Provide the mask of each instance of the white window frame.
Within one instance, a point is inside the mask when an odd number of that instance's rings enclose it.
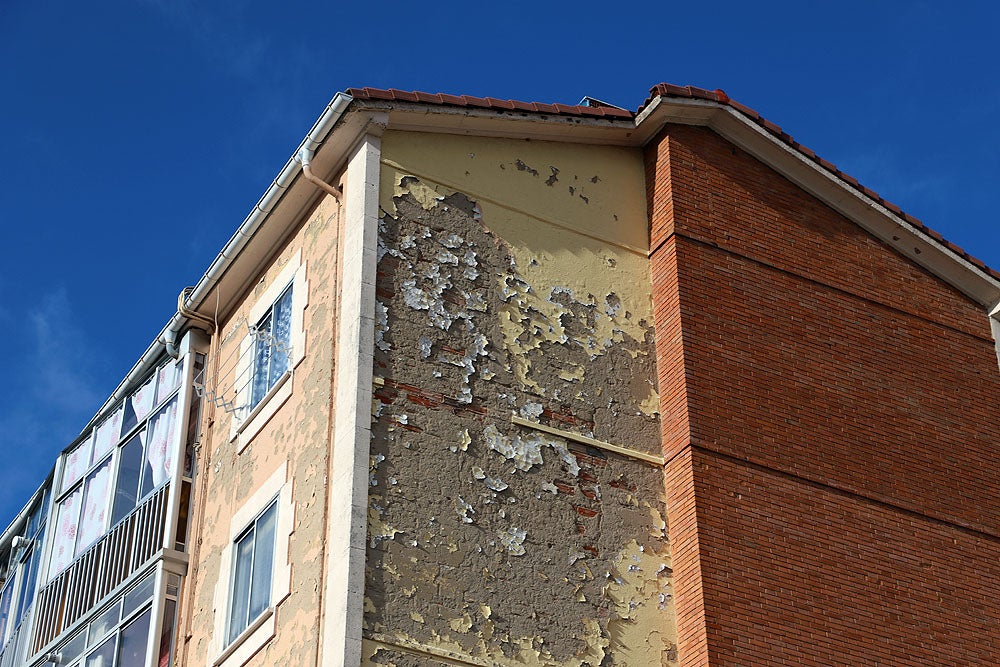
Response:
[[[147,414],[123,434],[121,425],[114,441],[109,450],[86,467],[81,476],[63,489],[67,457],[76,447],[59,456],[59,473],[52,482],[52,521],[46,537],[47,546],[43,566],[44,575],[39,584],[44,585],[66,570],[75,560],[105,537],[113,526],[112,515],[117,489],[122,448],[143,430],[147,430],[147,439],[154,420],[171,400],[180,401],[184,380],[182,376],[177,385],[162,397],[158,396]],[[107,496],[104,500],[105,520],[101,534],[77,555],[78,537],[74,538],[73,553],[66,565],[52,572],[52,560],[64,501],[78,489],[84,489],[76,515],[75,525],[79,528],[80,517],[86,506],[86,483],[88,478],[105,463],[110,461],[110,465]],[[124,410],[125,403],[131,399],[136,389],[145,386],[145,382],[135,388],[101,418],[77,447],[88,441],[93,448],[96,431],[119,410]],[[169,359],[164,363],[158,364],[147,380],[156,383],[163,368],[170,365],[183,367],[184,360]],[[135,500],[137,506],[170,480],[154,486],[150,492]],[[174,466],[183,465],[183,457],[175,451]],[[174,434],[175,442],[168,443],[168,447],[175,447],[177,437],[184,437],[179,428]],[[179,404],[176,419],[181,420],[185,407]]]
[[[227,547],[223,553],[214,596],[214,629],[208,656],[208,667],[233,667],[244,664],[276,635],[275,610],[291,593],[291,566],[288,559],[289,541],[294,528],[293,480],[287,480],[287,462],[283,464],[263,483],[231,518]],[[251,525],[276,499],[277,515],[271,579],[270,606],[250,623],[232,642],[228,641],[229,624],[235,568],[235,547],[237,541]]]
[[[226,634],[227,643],[236,638],[254,624],[266,609],[272,608],[270,598],[278,514],[278,503],[275,497],[248,525],[232,542],[233,558],[232,576],[230,583],[229,617]],[[246,600],[236,600],[236,587],[240,564],[239,552],[241,543],[248,539],[252,541],[249,561],[245,566],[249,568],[249,581],[246,593]],[[263,610],[255,615],[251,615],[251,605],[254,594],[255,580],[267,578],[265,584],[267,599]],[[270,544],[264,544],[267,537],[261,538],[259,534],[259,526],[268,512],[273,513],[274,525],[270,539]],[[264,567],[257,562],[257,555],[262,546],[270,549],[272,563],[267,567],[268,571],[263,572]],[[233,612],[236,605],[244,606],[244,601],[246,608],[246,618],[234,623]]]
[[[236,443],[236,453],[242,452],[282,405],[290,398],[292,391],[291,377],[295,369],[305,356],[304,312],[308,304],[309,285],[306,276],[306,264],[302,261],[300,248],[287,262],[257,299],[247,314],[246,320],[249,326],[257,326],[288,288],[292,289],[292,309],[289,338],[290,350],[288,368],[284,373],[256,404],[251,405],[253,368],[255,361],[255,337],[251,334],[246,335],[241,342],[239,361],[236,371],[237,385],[236,406],[246,406],[237,410],[231,426],[230,441]]]

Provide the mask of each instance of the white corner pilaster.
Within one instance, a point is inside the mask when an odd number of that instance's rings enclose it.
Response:
[[[361,140],[348,163],[346,178],[338,324],[335,353],[335,416],[331,440],[333,448],[328,473],[329,512],[326,529],[327,539],[319,665],[354,667],[361,663],[369,454],[371,431],[371,416],[380,154],[380,137],[368,133]]]

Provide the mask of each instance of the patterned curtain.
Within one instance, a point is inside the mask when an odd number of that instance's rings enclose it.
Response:
[[[123,406],[119,406],[95,431],[93,453],[91,461],[95,461],[99,460],[117,444],[120,437],[123,417]]]
[[[152,377],[147,383],[135,391],[131,398],[132,405],[137,421],[141,421],[147,417],[155,404],[156,384]]]
[[[49,578],[62,571],[72,560],[74,556],[74,546],[77,536],[80,507],[83,495],[83,486],[81,485],[60,503],[55,532],[53,536],[53,548],[49,570]]]
[[[161,402],[166,398],[179,386],[181,379],[181,373],[183,366],[181,362],[169,362],[158,371],[156,384],[157,384],[156,402]]]
[[[107,508],[111,474],[111,462],[110,458],[89,475],[85,483],[86,490],[83,508],[78,529],[78,537],[75,555],[78,555],[104,534],[106,524]]]
[[[149,464],[154,488],[168,480],[172,472],[174,453],[173,441],[176,428],[178,408],[178,400],[176,396],[154,417],[147,443],[147,460]]]
[[[66,455],[66,460],[62,479],[61,492],[67,489],[80,479],[89,467],[91,459],[92,438],[92,434],[86,441]]]

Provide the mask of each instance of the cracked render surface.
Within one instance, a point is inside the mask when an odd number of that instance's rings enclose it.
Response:
[[[643,451],[659,452],[652,323],[624,309],[618,293],[584,293],[544,271],[545,257],[513,247],[493,231],[474,198],[405,175],[394,182],[394,197],[380,219],[376,317],[375,375],[384,379],[373,404],[364,626],[368,664],[455,664],[670,665],[676,658],[669,546],[666,531],[662,470],[656,466],[511,422],[511,415]]]

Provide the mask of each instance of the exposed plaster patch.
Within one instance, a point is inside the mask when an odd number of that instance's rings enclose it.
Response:
[[[475,514],[475,510],[471,504],[466,501],[460,496],[456,496],[456,510],[463,523],[472,524],[474,521],[470,514]]]
[[[662,506],[662,472],[573,444],[573,452],[562,439],[525,433],[505,419],[511,413],[588,434],[607,428],[604,440],[658,443],[655,412],[636,418],[644,392],[635,393],[631,378],[655,382],[650,327],[631,314],[649,312],[633,292],[618,298],[625,285],[642,284],[637,263],[612,251],[562,256],[552,249],[563,242],[539,227],[537,245],[511,243],[492,232],[494,206],[483,217],[478,203],[443,189],[400,178],[393,201],[382,205],[386,251],[379,266],[378,299],[386,305],[392,350],[376,349],[376,365],[388,382],[378,394],[385,407],[373,424],[373,451],[385,452],[388,459],[377,469],[380,497],[370,497],[370,510],[397,533],[370,546],[365,591],[376,603],[365,613],[365,632],[385,632],[473,664],[584,667],[648,664],[623,659],[612,650],[612,605],[603,593],[610,581],[592,573],[615,569],[612,560],[632,538],[649,547],[661,523],[649,508]],[[635,613],[663,615],[656,595],[651,604],[637,606]],[[633,576],[643,564],[631,561],[622,567]],[[399,424],[399,414],[409,414],[408,423]],[[567,556],[579,555],[567,568]]]
[[[508,529],[498,532],[498,536],[501,543],[508,552],[514,556],[521,556],[525,554],[526,550],[523,544],[526,537],[526,531],[522,529],[513,527],[509,527]]]
[[[392,347],[385,339],[385,335],[388,331],[388,311],[385,305],[377,301],[375,316],[375,344],[380,350],[388,352]]]

